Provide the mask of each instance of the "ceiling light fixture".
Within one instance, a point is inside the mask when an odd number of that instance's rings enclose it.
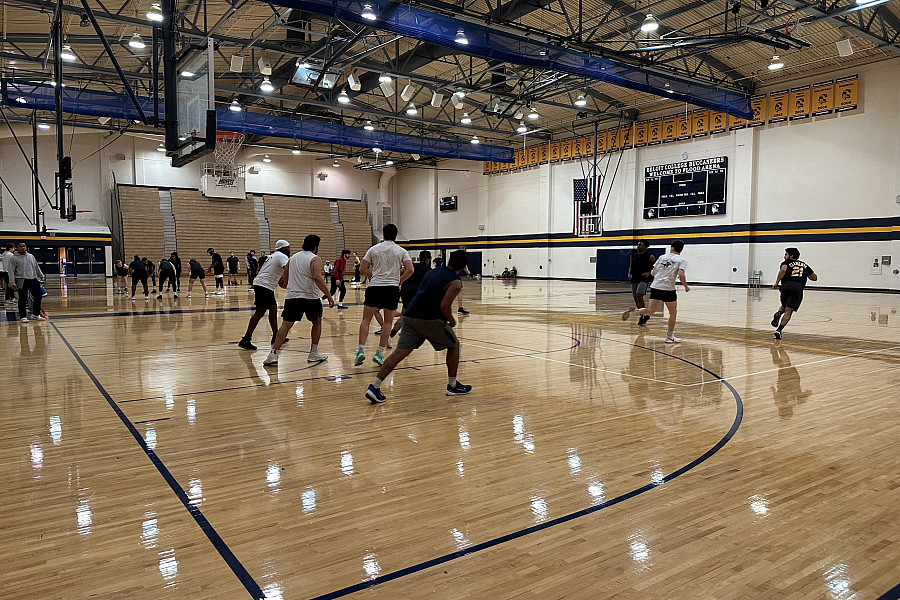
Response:
[[[457,89],[454,94],[460,98],[464,98],[466,95],[466,91],[461,89]]]
[[[374,126],[370,120],[367,120],[365,125],[364,126],[364,130],[370,131],[374,131],[375,127]]]
[[[44,130],[48,130],[50,129],[50,125],[46,123],[40,123],[36,126],[40,129]]]
[[[382,151],[383,150],[379,147],[373,147],[372,149],[375,154],[377,155],[381,153]]]
[[[377,16],[374,11],[371,4],[364,4],[362,12],[360,14],[361,17],[368,20],[376,20]]]
[[[478,139],[477,135],[473,135],[473,137],[470,141],[471,144],[479,144],[480,142],[479,137]]]
[[[340,166],[340,165],[337,160],[338,159],[334,159],[332,166],[335,168],[341,167]]]
[[[292,149],[291,153],[294,155],[299,155],[301,154],[301,150],[299,149]]]
[[[584,94],[579,94],[577,98],[574,102],[574,105],[578,107],[582,107],[586,106],[587,102],[586,98],[585,98]]]
[[[467,112],[465,112],[460,120],[460,123],[466,125],[471,124],[472,120]]]
[[[157,152],[166,152],[166,149],[163,143],[160,143],[156,149]]]
[[[337,101],[342,104],[346,104],[350,103],[350,98],[346,92],[345,90],[341,90],[341,91],[338,96]]]
[[[146,44],[145,43],[137,31],[136,31],[131,38],[128,43],[129,47],[137,49],[141,49],[145,48]]]
[[[392,80],[391,76],[385,73],[382,73],[379,77],[379,83],[390,83],[393,81]]]
[[[522,120],[516,130],[519,133],[526,133],[528,130],[526,124]]]
[[[262,160],[265,163],[270,163],[272,159],[270,158],[268,154],[265,154]]]
[[[539,118],[539,115],[535,108],[531,107],[529,108],[530,112],[527,116],[530,120],[534,120]]]
[[[274,91],[274,87],[270,81],[268,77],[264,77],[259,87],[260,91],[265,93],[269,93]]]
[[[63,45],[62,50],[59,57],[63,60],[70,62],[77,60],[77,57],[72,49],[70,45]]]
[[[237,100],[233,100],[229,106],[229,110],[233,112],[241,112],[242,108],[240,104],[239,104]]]
[[[162,22],[164,17],[163,16],[160,3],[152,3],[150,8],[145,15],[148,20],[156,22]]]
[[[464,28],[459,27],[457,31],[456,36],[454,41],[458,44],[463,45],[468,45],[468,40],[463,29]]]
[[[193,72],[188,70],[183,70],[181,73],[182,76],[186,78],[192,78],[196,76],[197,75]]]
[[[779,55],[774,55],[769,64],[768,69],[773,71],[778,70],[784,67],[784,62],[780,59]]]
[[[390,160],[388,160],[384,163],[388,166],[390,166],[394,164],[394,161]]]
[[[652,13],[648,13],[641,25],[639,29],[643,32],[648,33],[656,31],[659,27],[659,23],[656,18],[653,17]]]
[[[419,114],[418,113],[418,111],[414,104],[414,103],[411,102],[406,110],[406,114],[411,116]]]
[[[187,139],[187,137],[183,135],[182,135],[178,137],[179,142],[180,141],[186,141]]]

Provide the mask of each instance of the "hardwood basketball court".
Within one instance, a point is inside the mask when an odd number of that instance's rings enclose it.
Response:
[[[264,321],[256,331],[257,353],[241,352],[235,344],[246,327],[251,299],[243,287],[222,298],[134,301],[113,294],[111,282],[69,280],[46,299],[47,323],[2,322],[6,409],[0,435],[4,486],[0,492],[4,596],[12,598],[728,598],[896,598],[900,579],[900,494],[895,475],[900,468],[900,418],[896,405],[900,351],[896,295],[811,290],[781,342],[774,342],[769,324],[778,292],[699,286],[679,298],[679,344],[664,344],[665,321],[657,316],[644,329],[619,317],[632,301],[624,286],[537,280],[465,282],[466,306],[473,312],[457,326],[463,346],[460,380],[475,387],[469,396],[445,397],[443,356],[426,346],[413,353],[384,385],[388,403],[374,407],[362,396],[377,367],[371,361],[352,367],[363,290],[348,290],[349,311],[326,310],[321,350],[331,355],[325,364],[307,364],[308,324],[296,324],[277,369],[262,367],[270,336]]]

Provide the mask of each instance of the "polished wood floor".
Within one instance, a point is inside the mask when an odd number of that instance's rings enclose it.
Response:
[[[264,322],[257,331],[255,354],[236,348],[249,316],[250,294],[238,288],[221,297],[131,301],[112,293],[111,282],[67,282],[47,297],[48,322],[0,322],[3,420],[0,424],[0,595],[5,598],[370,598],[387,599],[822,598],[840,600],[897,597],[900,571],[900,295],[812,291],[778,343],[769,324],[778,292],[702,287],[680,296],[679,345],[664,344],[664,318],[653,318],[646,328],[620,319],[631,298],[622,286],[569,282],[465,282],[466,307],[472,312],[457,327],[463,346],[460,380],[475,387],[469,396],[446,397],[443,355],[423,346],[384,385],[388,403],[374,407],[362,396],[377,366],[353,366],[362,290],[349,290],[347,311],[325,310],[322,364],[307,364],[309,326],[297,324],[277,369],[262,367],[270,334]]]

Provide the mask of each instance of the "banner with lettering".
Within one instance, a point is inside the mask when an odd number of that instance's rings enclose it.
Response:
[[[811,85],[806,85],[800,87],[792,88],[790,92],[790,121],[806,119],[810,117],[811,93]]]
[[[835,112],[842,112],[858,108],[858,76],[855,75],[846,77],[835,79]]]
[[[818,116],[832,114],[834,107],[834,81],[831,80],[813,84],[812,89],[812,116]]]

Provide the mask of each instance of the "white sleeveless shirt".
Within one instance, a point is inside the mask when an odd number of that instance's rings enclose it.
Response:
[[[305,299],[318,300],[321,294],[315,282],[310,266],[312,261],[317,255],[310,251],[301,251],[290,257],[288,269],[289,273],[288,277],[286,299]]]

